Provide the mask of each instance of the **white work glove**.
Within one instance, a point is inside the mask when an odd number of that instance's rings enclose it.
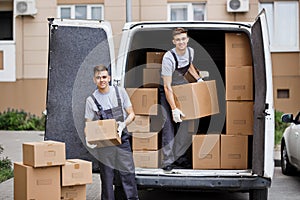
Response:
[[[201,78],[200,78],[196,81],[198,82],[202,82],[205,81]]]
[[[85,136],[86,144],[89,148],[93,149],[98,145],[94,144],[91,144],[88,142],[86,137]]]
[[[172,111],[173,120],[175,123],[182,122],[181,117],[181,116],[185,117],[185,116],[182,112],[182,111],[177,108],[176,108],[173,110]]]
[[[118,121],[117,124],[118,124],[118,128],[117,131],[119,136],[121,137],[122,135],[123,130],[126,126],[126,123],[124,122]]]

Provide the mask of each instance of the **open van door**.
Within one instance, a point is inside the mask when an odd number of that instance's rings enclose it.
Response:
[[[270,49],[266,16],[265,11],[262,10],[252,27],[251,39],[253,48],[252,51],[253,57],[254,77],[255,93],[254,116],[253,153],[252,165],[253,173],[270,179],[271,181],[274,171],[274,164],[273,155],[268,152],[273,152],[274,144],[274,119],[273,96],[272,67]],[[267,189],[263,189],[250,191],[250,199],[267,199]]]
[[[53,19],[49,19],[49,39],[48,72],[47,98],[46,102],[47,112],[45,140],[53,140],[65,142],[66,146],[66,157],[83,159],[93,161],[95,152],[86,146],[84,134],[85,118],[84,119],[85,107],[85,100],[95,89],[95,85],[93,82],[93,69],[95,65],[103,64],[109,68],[109,72],[111,75],[114,68],[114,51],[111,27],[109,23],[100,21]],[[98,169],[97,162],[93,162],[93,170]]]

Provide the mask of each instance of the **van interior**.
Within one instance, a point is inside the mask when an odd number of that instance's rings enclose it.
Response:
[[[188,28],[189,43],[187,44],[194,49],[194,57],[193,64],[201,71],[209,71],[209,77],[204,80],[216,80],[220,113],[215,115],[205,117],[195,120],[197,129],[191,134],[210,134],[217,133],[226,134],[226,120],[225,77],[225,68],[226,64],[225,59],[225,33],[236,32],[238,31],[234,29],[223,30],[214,28],[210,30],[201,28]],[[165,52],[175,47],[172,41],[172,29],[170,28],[153,29],[149,28],[142,28],[134,32],[130,41],[132,41],[130,47],[127,57],[126,69],[125,88],[143,88],[143,70],[146,66],[146,60],[147,52]],[[252,165],[252,150],[253,138],[250,134],[248,142],[248,169],[251,169]],[[162,120],[154,119],[158,116],[151,116],[151,123],[152,131],[160,131],[162,124]],[[239,32],[242,34],[247,34],[245,33]]]

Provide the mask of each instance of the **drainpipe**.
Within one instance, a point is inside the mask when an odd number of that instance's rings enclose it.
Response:
[[[132,20],[131,16],[132,12],[131,7],[132,9],[132,1],[130,0],[126,0],[126,22],[131,22]]]

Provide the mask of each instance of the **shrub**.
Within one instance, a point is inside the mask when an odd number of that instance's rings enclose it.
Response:
[[[275,145],[276,145],[280,144],[281,140],[283,134],[285,129],[289,124],[285,123],[281,121],[281,117],[284,113],[280,111],[275,111]]]
[[[8,110],[3,112],[2,114],[0,111],[0,130],[45,130],[45,114],[41,117],[36,116],[26,112],[22,110],[20,111],[13,109],[8,109]]]
[[[11,160],[6,157],[4,158],[0,157],[0,183],[4,181],[13,177],[12,163]],[[0,144],[0,155],[2,154],[4,149],[3,148]]]

